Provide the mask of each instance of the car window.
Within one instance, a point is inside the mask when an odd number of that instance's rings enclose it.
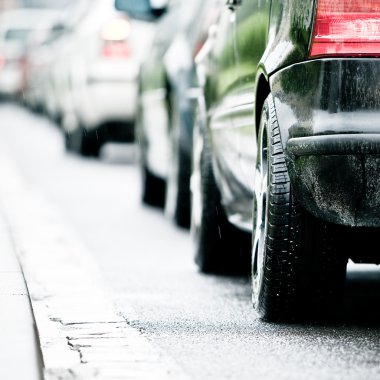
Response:
[[[12,41],[17,41],[22,42],[26,41],[27,38],[30,32],[30,29],[9,29],[5,34],[4,36],[5,40]]]

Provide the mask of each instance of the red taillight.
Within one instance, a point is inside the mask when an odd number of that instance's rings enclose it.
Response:
[[[338,56],[380,56],[380,0],[318,0],[316,14],[313,37],[310,54],[311,57],[331,55]]]
[[[101,37],[103,41],[103,48],[102,53],[103,57],[108,58],[129,58],[131,54],[131,50],[129,44],[127,42],[131,32],[131,25],[128,19],[122,18],[116,18],[108,21],[103,27],[101,33]]]
[[[129,46],[125,42],[121,41],[108,41],[104,44],[102,53],[103,57],[108,58],[129,58],[131,54],[131,50]]]

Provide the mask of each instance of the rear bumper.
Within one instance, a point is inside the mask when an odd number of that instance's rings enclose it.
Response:
[[[94,129],[105,123],[116,122],[129,122],[133,123],[135,119],[137,106],[137,84],[133,81],[129,82],[105,81],[98,81],[87,85],[79,95],[77,103],[76,101],[78,118],[86,129]]]
[[[139,66],[136,60],[131,59],[127,60],[95,59],[87,69],[83,78],[77,80],[73,85],[73,90],[74,98],[73,102],[78,119],[82,123],[83,127],[89,130],[95,129],[104,124],[111,123],[134,122],[136,114]]]
[[[298,198],[306,209],[316,216],[327,221],[338,224],[351,226],[374,227],[380,227],[380,134],[349,134],[347,135],[336,135],[293,138],[288,141],[287,152],[289,170],[293,179],[293,186]]]
[[[380,227],[380,97],[376,86],[380,81],[380,60],[372,59],[326,59],[305,62],[290,66],[274,74],[271,78],[271,86],[283,145],[286,155],[290,178],[295,196],[302,206],[314,215],[329,222],[349,226]]]

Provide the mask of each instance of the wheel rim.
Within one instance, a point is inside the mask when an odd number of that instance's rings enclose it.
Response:
[[[262,125],[260,136],[260,142],[259,146],[260,152],[257,163],[255,179],[254,208],[254,223],[254,238],[252,252],[252,297],[254,306],[258,305],[257,304],[263,277],[264,265],[266,228],[267,228],[266,216],[267,212],[268,184],[268,151],[267,138],[266,123]]]

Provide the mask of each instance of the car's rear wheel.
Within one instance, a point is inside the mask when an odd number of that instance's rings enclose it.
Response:
[[[154,175],[146,166],[147,165],[142,164],[141,168],[142,184],[142,202],[150,206],[162,208],[164,207],[165,193],[165,186],[166,188],[165,180]]]
[[[211,154],[207,136],[199,133],[199,128],[194,128],[194,145],[193,172],[191,180],[192,199],[191,203],[192,207],[191,212],[191,230],[195,246],[196,255],[195,260],[201,271],[205,273],[241,273],[248,269],[249,254],[251,245],[250,235],[238,230],[229,223],[221,203],[220,194],[215,181],[211,161]]]
[[[86,157],[99,157],[101,147],[103,142],[100,135],[95,130],[87,131],[82,127],[80,127],[70,132],[65,132],[65,146],[67,151],[69,151],[80,154]]]
[[[81,129],[78,128],[74,130],[69,132],[68,131],[64,131],[65,145],[66,150],[70,152],[79,153],[81,149],[82,141],[82,133]]]
[[[100,153],[100,150],[103,143],[102,135],[99,134],[97,130],[92,130],[88,131],[84,129],[82,129],[82,142],[80,152],[83,156],[90,157],[99,157]]]
[[[302,318],[322,318],[336,315],[342,299],[345,282],[347,259],[340,251],[336,243],[337,240],[332,226],[317,219],[302,209],[293,194],[285,160],[273,99],[269,96],[264,105],[260,124],[258,154],[255,178],[254,207],[254,230],[252,254],[252,298],[255,309],[262,318],[268,320],[290,320]]]

